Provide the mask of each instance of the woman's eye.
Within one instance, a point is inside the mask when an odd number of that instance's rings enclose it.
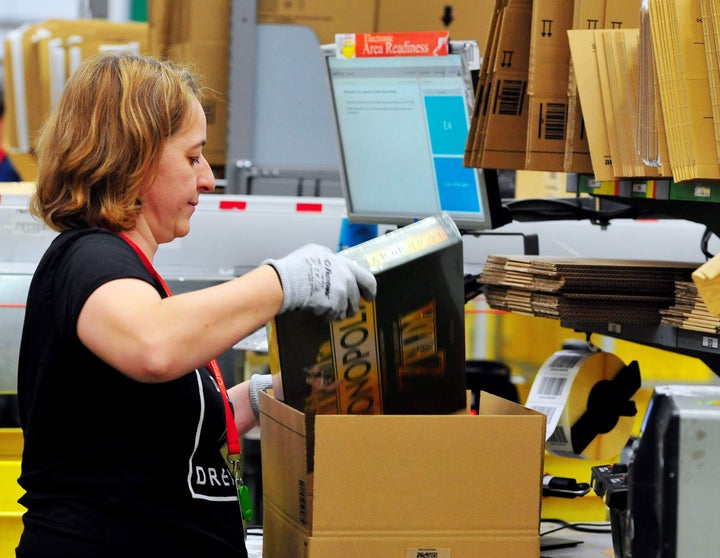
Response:
[[[200,158],[198,157],[190,157],[189,159],[191,162],[191,164],[195,165],[199,164],[200,160]]]

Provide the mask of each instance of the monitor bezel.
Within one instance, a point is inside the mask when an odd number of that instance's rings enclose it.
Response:
[[[326,80],[331,106],[330,110],[334,128],[337,134],[336,141],[340,163],[339,171],[341,188],[345,202],[348,221],[355,224],[370,224],[403,226],[431,215],[427,214],[410,215],[406,213],[385,209],[373,211],[357,210],[354,206],[346,169],[346,162],[341,133],[337,116],[335,96],[331,80],[329,59],[336,56],[336,44],[328,44],[321,47],[324,59]],[[475,168],[480,184],[480,199],[485,209],[483,218],[446,211],[463,234],[480,233],[498,228],[512,221],[509,209],[502,204],[497,169]],[[475,64],[473,59],[477,54],[477,43],[473,41],[450,41],[449,52],[460,56],[464,71],[466,83],[466,102],[470,103],[469,109],[472,114],[479,64]]]

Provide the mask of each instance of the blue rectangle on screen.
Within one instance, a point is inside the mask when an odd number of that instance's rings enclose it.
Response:
[[[434,157],[434,167],[436,176],[441,209],[445,211],[480,212],[480,204],[475,169],[465,168],[461,157]]]
[[[433,155],[459,155],[464,154],[468,133],[468,127],[464,99],[460,96],[428,96],[424,97],[426,113],[432,151]]]

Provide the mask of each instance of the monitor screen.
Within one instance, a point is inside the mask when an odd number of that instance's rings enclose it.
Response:
[[[463,49],[444,56],[427,56],[352,58],[337,57],[327,47],[325,51],[333,112],[340,146],[341,180],[350,222],[402,225],[445,210],[462,231],[485,230],[495,228],[509,221],[508,212],[501,206],[496,171],[463,167],[463,161],[473,106],[474,90],[468,61]]]

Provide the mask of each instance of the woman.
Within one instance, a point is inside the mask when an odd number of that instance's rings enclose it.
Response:
[[[25,443],[20,483],[26,492],[20,502],[27,507],[18,558],[123,556],[228,557],[246,556],[237,489],[233,473],[221,452],[226,440],[233,454],[239,436],[257,424],[257,377],[226,390],[212,360],[276,315],[290,309],[308,309],[331,320],[357,312],[360,297],[373,298],[376,287],[373,275],[327,249],[310,244],[281,259],[271,260],[239,278],[202,290],[171,296],[151,264],[159,244],[187,235],[199,194],[214,190],[214,178],[202,151],[207,132],[201,90],[190,73],[169,63],[125,52],[100,54],[84,62],[69,78],[58,107],[46,124],[39,141],[37,190],[31,201],[31,211],[59,233],[40,262],[29,291],[20,353],[18,392]]]

